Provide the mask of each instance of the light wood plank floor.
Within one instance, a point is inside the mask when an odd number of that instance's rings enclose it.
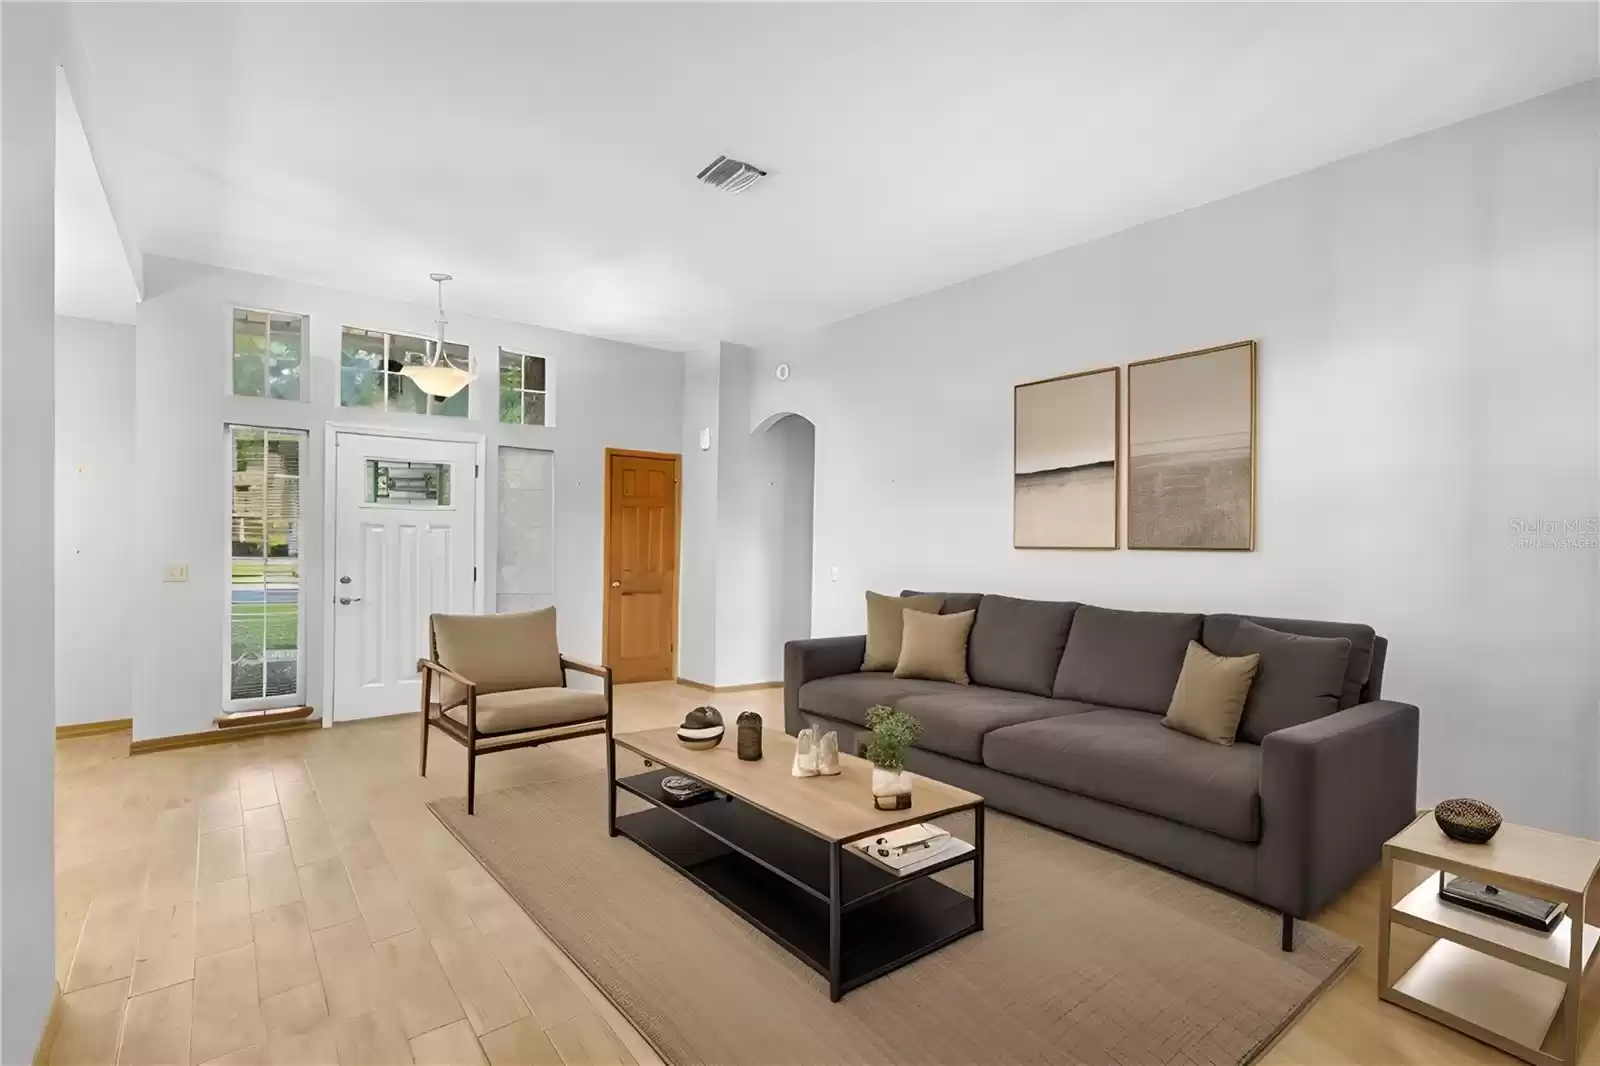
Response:
[[[459,746],[434,732],[427,779],[417,776],[417,718],[411,715],[309,732],[129,758],[127,733],[57,743],[57,973],[67,1008],[51,1061],[59,1066],[206,1064],[608,1064],[658,1061],[649,1046],[427,811],[426,801],[464,792],[464,755]],[[1296,1023],[1262,1061],[1285,1066],[1514,1061],[1493,1050],[1375,998],[1376,880],[1366,878],[1317,920],[1365,947],[1356,965]],[[582,774],[604,765],[601,741],[588,738],[479,760],[480,792]],[[709,694],[671,683],[620,687],[616,697],[619,730],[674,724]],[[710,697],[729,719],[748,707],[781,724],[781,693],[763,690]],[[1600,1065],[1600,983],[1591,974],[1583,1062]],[[1396,930],[1396,965],[1408,966],[1427,940]]]

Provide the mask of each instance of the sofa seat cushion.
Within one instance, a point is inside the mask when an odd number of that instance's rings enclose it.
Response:
[[[1057,715],[1078,713],[1092,709],[1087,705],[1004,690],[971,686],[957,693],[913,694],[899,697],[894,706],[915,718],[923,728],[915,746],[974,763],[981,763],[983,737],[992,730]]]
[[[1168,710],[1190,641],[1199,641],[1203,615],[1129,611],[1083,605],[1075,612],[1053,688],[1053,696],[1105,706],[1136,709],[1162,715]]]
[[[829,676],[810,681],[800,687],[798,701],[800,711],[814,713],[839,721],[865,727],[867,710],[878,704],[894,707],[899,699],[912,694],[960,693],[969,692],[969,686],[940,681],[898,678],[880,671]]]
[[[1004,727],[987,733],[983,746],[983,763],[991,769],[1158,816],[1248,844],[1260,840],[1260,747],[1252,744],[1215,745],[1164,727],[1161,718],[1140,711],[1102,708]]]
[[[1077,603],[1038,601],[985,594],[980,604],[969,642],[969,672],[973,684],[1050,697]]]
[[[480,735],[530,730],[605,718],[607,711],[604,693],[559,687],[546,687],[483,694],[477,697],[477,730]],[[467,706],[463,703],[449,708],[443,713],[463,726],[467,724]]]

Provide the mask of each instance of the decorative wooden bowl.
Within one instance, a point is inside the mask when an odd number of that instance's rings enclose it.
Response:
[[[1434,810],[1435,820],[1443,832],[1452,839],[1469,844],[1485,844],[1495,835],[1502,823],[1501,814],[1491,806],[1479,800],[1468,798],[1453,798],[1439,802]]]

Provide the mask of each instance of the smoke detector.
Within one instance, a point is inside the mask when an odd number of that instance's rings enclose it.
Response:
[[[767,176],[767,172],[745,162],[720,155],[697,175],[698,180],[720,190],[732,193],[740,193],[762,178]]]

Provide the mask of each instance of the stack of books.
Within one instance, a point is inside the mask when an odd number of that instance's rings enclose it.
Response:
[[[864,856],[882,868],[902,876],[964,854],[973,850],[971,844],[953,837],[946,831],[932,824],[925,823],[906,827],[854,842],[854,847]]]

